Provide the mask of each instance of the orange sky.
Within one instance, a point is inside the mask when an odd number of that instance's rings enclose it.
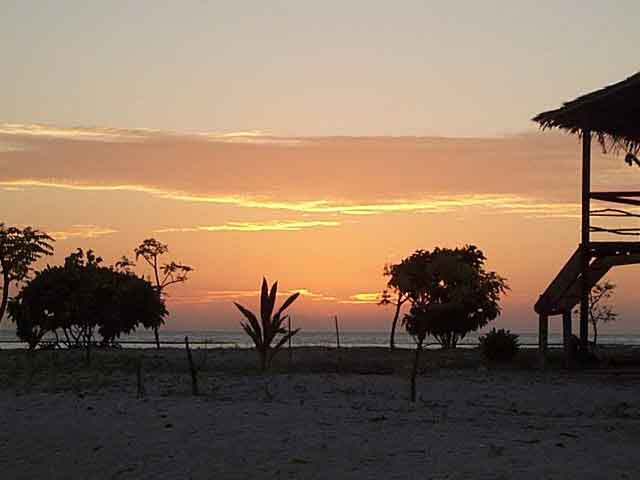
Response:
[[[345,329],[386,329],[392,311],[375,305],[375,295],[384,287],[383,266],[418,249],[474,243],[487,253],[489,266],[508,278],[512,290],[504,302],[504,316],[495,324],[526,332],[536,329],[532,305],[578,242],[579,144],[575,137],[549,133],[531,133],[498,138],[470,139],[395,137],[276,138],[254,133],[207,135],[144,130],[70,129],[37,126],[0,125],[0,202],[4,206],[2,220],[9,224],[32,225],[52,233],[57,238],[55,263],[77,247],[93,248],[109,262],[132,251],[140,240],[153,236],[170,245],[171,257],[196,267],[192,280],[174,289],[169,299],[169,328],[235,328],[239,319],[230,300],[256,305],[255,291],[263,274],[286,290],[305,290],[293,311],[297,322],[308,329],[328,329],[330,315],[340,314]],[[594,188],[632,188],[640,172],[627,168],[619,157],[600,155],[596,146]],[[633,267],[626,267],[610,275],[620,285],[616,303],[623,316],[615,328],[624,331],[638,329],[632,312],[637,308],[633,290]]]

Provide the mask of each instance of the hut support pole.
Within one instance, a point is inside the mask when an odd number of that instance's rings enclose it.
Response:
[[[591,155],[591,130],[585,129],[582,134],[582,196],[581,254],[581,282],[580,305],[580,342],[582,347],[586,348],[588,341],[588,317],[590,284],[589,279],[590,249],[590,177]]]
[[[565,358],[565,364],[568,368],[571,364],[571,359],[572,325],[572,320],[571,311],[569,310],[563,312],[562,316],[563,328],[563,343]]]
[[[539,318],[539,352],[543,355],[547,352],[548,339],[548,316],[540,313]]]

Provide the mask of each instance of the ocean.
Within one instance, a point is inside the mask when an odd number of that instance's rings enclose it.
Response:
[[[225,348],[236,347],[245,348],[253,346],[249,338],[243,331],[189,330],[160,330],[160,340],[164,347],[183,348],[185,336],[189,338],[190,343],[196,348]],[[384,347],[389,345],[389,331],[346,331],[340,333],[340,346],[345,347]],[[292,347],[309,346],[336,347],[336,336],[334,331],[303,331],[292,337]],[[142,331],[120,337],[120,344],[127,348],[153,348],[155,344],[152,331]],[[598,345],[619,345],[640,346],[640,334],[621,334],[600,334],[598,338]],[[17,339],[13,330],[0,330],[0,348],[25,348],[25,344]],[[538,342],[537,333],[527,332],[520,333],[514,332],[519,335],[519,344],[525,348],[535,348]],[[396,346],[402,348],[413,348],[415,344],[412,338],[400,329],[396,334]],[[469,334],[458,346],[465,348],[471,348],[478,345],[478,338],[483,332]],[[550,333],[549,342],[551,346],[560,346],[562,342],[561,334]],[[435,348],[439,347],[433,338],[427,338],[428,348]]]

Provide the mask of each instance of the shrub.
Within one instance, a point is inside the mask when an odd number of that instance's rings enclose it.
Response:
[[[275,282],[269,292],[267,281],[263,277],[260,300],[260,320],[251,311],[237,303],[233,302],[247,320],[240,325],[253,341],[260,358],[261,371],[266,371],[275,355],[292,336],[298,333],[300,329],[287,332],[284,326],[288,317],[284,312],[298,297],[301,293],[297,292],[287,298],[280,308],[274,314],[277,292],[277,282]],[[271,345],[281,333],[281,336],[275,345]]]
[[[485,357],[491,361],[504,362],[512,360],[519,350],[518,335],[510,333],[510,331],[502,329],[496,330],[494,327],[490,332],[480,337],[480,347]]]

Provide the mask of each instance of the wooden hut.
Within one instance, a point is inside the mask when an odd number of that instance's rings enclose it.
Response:
[[[564,344],[568,352],[571,335],[571,311],[576,305],[580,304],[580,320],[579,335],[581,348],[588,348],[588,320],[589,291],[613,266],[640,263],[640,241],[591,241],[590,233],[597,232],[628,236],[640,234],[640,228],[605,228],[591,224],[591,217],[617,217],[621,219],[640,217],[636,212],[608,206],[591,210],[592,201],[635,206],[640,206],[640,191],[591,192],[591,157],[592,139],[596,140],[605,151],[622,154],[629,165],[640,165],[638,158],[640,150],[640,73],[623,81],[588,94],[566,103],[560,108],[537,115],[533,120],[544,129],[557,128],[580,136],[582,141],[582,188],[581,241],[576,250],[562,269],[542,294],[534,307],[539,316],[539,347],[542,352],[546,351],[548,340],[548,318],[552,315],[562,315]]]

